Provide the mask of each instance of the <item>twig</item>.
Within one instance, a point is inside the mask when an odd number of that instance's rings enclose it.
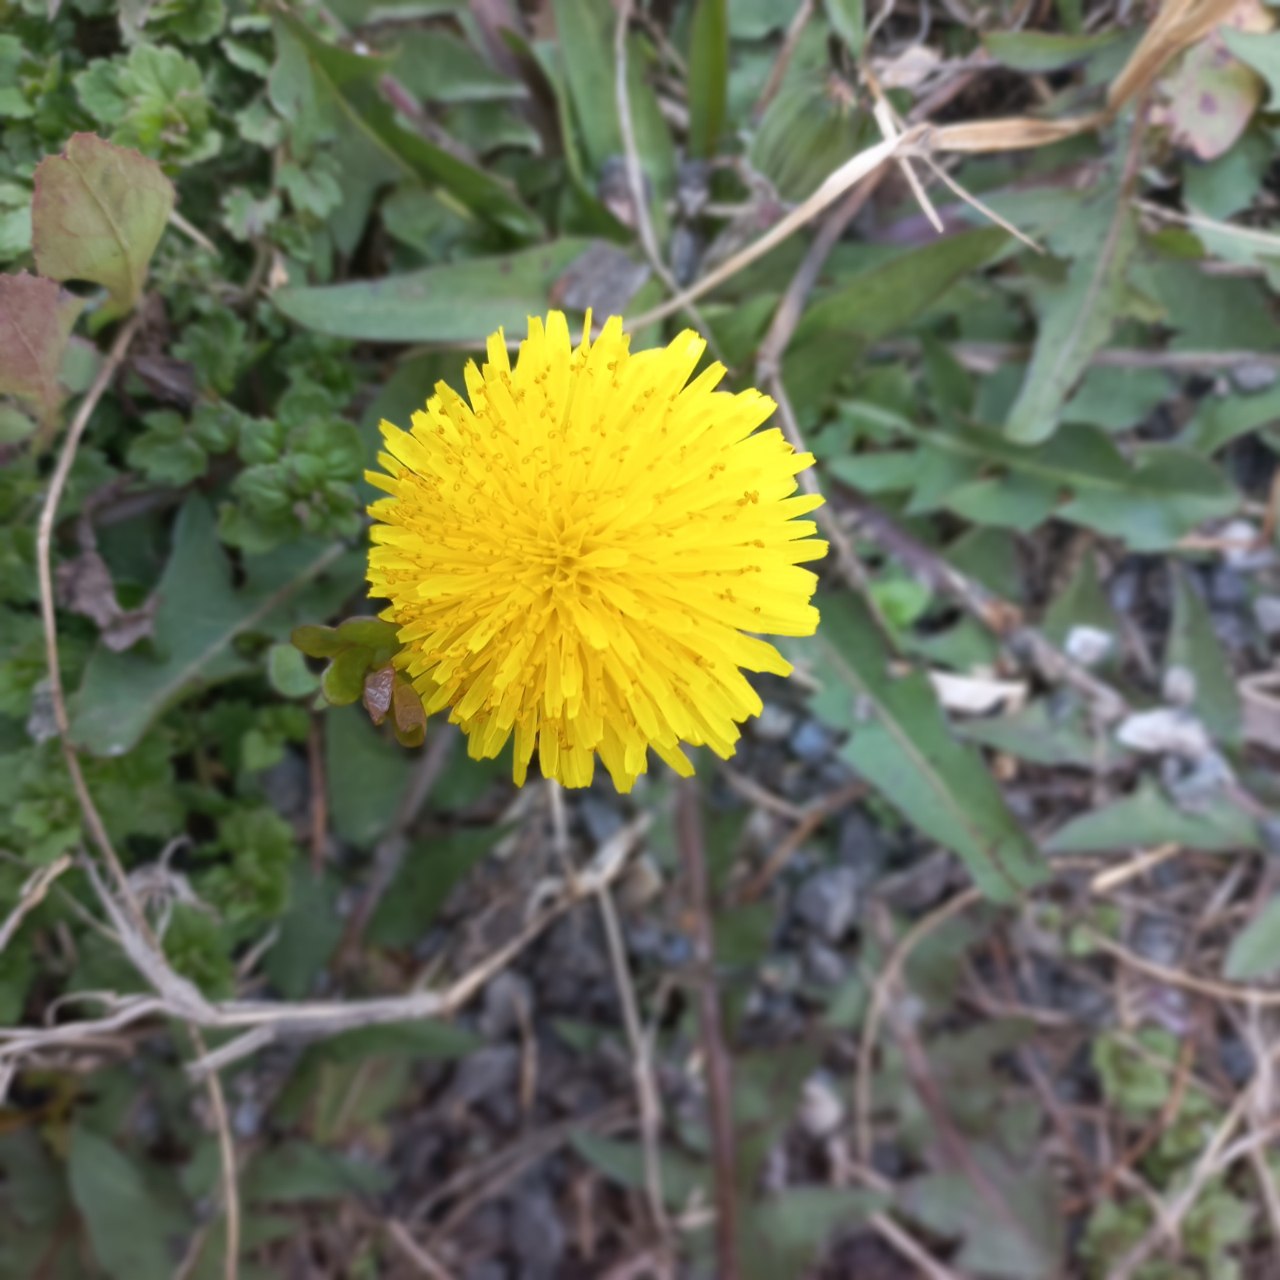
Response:
[[[0,1028],[0,1063],[34,1049],[71,1044],[123,1028],[154,1016],[176,1017],[207,1030],[240,1030],[246,1033],[189,1063],[186,1070],[196,1078],[242,1059],[283,1036],[322,1038],[357,1028],[447,1016],[458,1009],[566,910],[614,881],[624,870],[627,857],[650,823],[643,814],[603,844],[588,867],[510,941],[442,991],[415,992],[408,995],[352,1001],[322,1001],[286,1003],[233,1000],[216,1003],[152,996],[113,997],[114,1011],[103,1018],[47,1028]],[[177,975],[166,986],[181,992]]]
[[[672,1235],[670,1222],[666,1213],[659,1144],[662,1124],[661,1098],[655,1080],[651,1045],[640,1017],[626,949],[609,886],[601,884],[595,891],[630,1049],[640,1123],[646,1194],[655,1227],[665,1248],[669,1248]],[[570,854],[568,827],[562,786],[555,779],[548,779],[547,786],[552,818],[553,841],[559,859],[571,879],[576,878]]]
[[[52,863],[36,870],[21,887],[16,905],[0,927],[0,954],[4,951],[27,915],[42,902],[55,881],[73,864],[70,854],[63,854]]]
[[[778,90],[789,66],[799,39],[813,12],[815,0],[802,0],[786,30],[780,51],[772,66],[764,87],[752,109],[752,118],[758,121]]]
[[[146,921],[86,784],[70,734],[70,727],[61,675],[51,561],[52,536],[58,508],[81,439],[95,409],[115,375],[142,323],[142,314],[139,310],[120,328],[110,350],[70,424],[51,478],[37,526],[36,558],[45,654],[53,712],[65,761],[89,832],[114,880],[120,894],[138,920]]]
[[[670,1247],[671,1227],[666,1213],[659,1143],[662,1123],[661,1101],[655,1078],[651,1044],[641,1022],[623,938],[612,897],[607,887],[601,887],[596,894],[608,945],[608,949],[622,1008],[624,1023],[632,1055],[632,1065],[637,1097],[644,1164],[646,1192],[655,1226],[664,1247]]]
[[[182,215],[177,209],[172,209],[169,215],[170,224],[204,250],[216,256],[218,252],[218,248],[207,235]]]
[[[838,168],[808,197],[758,238],[684,290],[665,302],[629,320],[629,328],[638,329],[674,314],[714,289],[763,256],[832,204],[857,183],[875,171],[886,161],[920,143],[928,131],[922,128],[915,128],[890,141],[883,141],[860,152]]]
[[[624,151],[625,169],[638,232],[643,250],[652,267],[670,294],[680,293],[680,286],[663,258],[652,220],[635,133],[628,86],[628,59],[627,38],[634,0],[620,0],[615,28],[615,101]],[[724,359],[711,330],[694,304],[690,303],[685,309],[697,330],[704,336],[713,355],[718,359]]]
[[[1229,1111],[1202,1151],[1183,1190],[1167,1206],[1164,1214],[1138,1243],[1131,1248],[1107,1273],[1108,1280],[1129,1280],[1157,1249],[1163,1236],[1174,1238],[1182,1222],[1193,1207],[1209,1181],[1227,1168],[1248,1150],[1237,1143],[1232,1148],[1224,1150],[1229,1139],[1246,1115],[1252,1091],[1251,1085],[1240,1091]],[[1267,1139],[1273,1140],[1273,1135],[1266,1135]]]
[[[1116,866],[1109,867],[1097,873],[1091,880],[1089,886],[1090,892],[1096,894],[1108,893],[1129,880],[1150,870],[1182,852],[1182,846],[1176,843],[1168,843],[1143,852],[1132,859]]]
[[[453,1280],[453,1274],[435,1259],[422,1245],[415,1241],[408,1227],[398,1219],[393,1218],[383,1224],[390,1240],[412,1264],[418,1268],[421,1274],[433,1280]]]
[[[196,989],[169,969],[89,790],[70,733],[70,724],[61,677],[51,559],[52,535],[61,498],[83,434],[97,406],[116,373],[142,323],[143,312],[139,309],[122,325],[104,361],[69,426],[50,481],[37,526],[37,571],[45,654],[52,705],[61,748],[86,827],[112,877],[130,919],[120,914],[121,936],[136,940],[130,958],[136,965],[144,956],[154,971],[167,971],[170,992],[181,991],[185,1000]],[[213,1076],[205,1083],[219,1143],[226,1236],[224,1274],[227,1280],[235,1280],[239,1270],[240,1214],[235,1156],[226,1104],[220,1081]],[[197,1056],[204,1056],[206,1047],[198,1029],[188,1024],[186,1030]]]
[[[880,1027],[893,986],[897,983],[907,959],[919,944],[945,922],[982,899],[977,888],[968,888],[916,922],[894,948],[877,975],[862,1028],[857,1056],[857,1073],[855,1079],[855,1149],[861,1164],[869,1164],[872,1145],[871,1104],[872,1062]]]
[[[324,755],[324,723],[319,713],[313,713],[309,727],[307,742],[309,786],[309,846],[312,874],[319,875],[323,869],[328,835],[328,810]]]
[[[1086,926],[1089,940],[1096,946],[1131,968],[1159,981],[1220,1000],[1235,1002],[1254,1002],[1260,1007],[1280,1007],[1280,991],[1222,982],[1197,976],[1147,960],[1102,934]]]
[[[1270,368],[1280,367],[1280,352],[1258,350],[1149,350],[1108,346],[1090,356],[1089,366],[1194,373],[1227,371],[1243,365],[1257,365]],[[1027,361],[1033,350],[1028,344],[1004,342],[960,341],[948,344],[946,350],[962,366],[974,372],[991,373],[1005,363]],[[902,338],[876,343],[870,350],[871,357],[894,357],[920,354],[921,346],[918,339]]]
[[[349,918],[337,951],[334,966],[339,972],[354,961],[369,923],[381,900],[395,878],[409,844],[407,833],[416,820],[444,769],[457,739],[457,730],[443,722],[432,735],[429,743],[419,757],[387,830],[375,848],[373,866],[365,892]]]
[[[804,843],[823,823],[869,792],[866,784],[858,779],[835,791],[818,799],[807,809],[792,829],[777,845],[762,865],[737,893],[737,901],[743,903],[755,901],[762,896],[772,882]]]
[[[1106,723],[1119,717],[1128,705],[1121,695],[1078,663],[1073,662],[1036,629],[1022,623],[1019,610],[958,571],[942,557],[899,527],[889,515],[852,491],[841,488],[856,517],[858,531],[878,545],[886,553],[935,589],[953,597],[964,609],[995,634],[1026,651],[1044,678],[1054,683],[1067,683],[1088,698],[1097,716]]]
[[[676,790],[676,837],[685,883],[686,900],[692,932],[692,946],[698,986],[698,1014],[707,1097],[716,1207],[715,1232],[718,1280],[739,1280],[737,1229],[737,1161],[732,1105],[732,1081],[730,1061],[725,1042],[714,972],[714,945],[698,786],[694,778],[681,779]]]

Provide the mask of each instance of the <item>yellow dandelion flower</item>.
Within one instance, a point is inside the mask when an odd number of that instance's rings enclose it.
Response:
[[[693,769],[680,744],[707,745],[724,758],[733,753],[740,723],[763,707],[741,669],[787,675],[792,668],[772,645],[752,634],[809,635],[816,629],[815,574],[798,566],[826,554],[812,522],[796,519],[820,506],[822,498],[797,493],[796,476],[814,460],[793,450],[776,428],[758,432],[775,404],[754,389],[734,395],[714,390],[725,370],[714,364],[689,383],[706,343],[688,331],[663,348],[632,353],[619,318],[573,349],[564,315],[553,311],[545,322],[533,317],[513,369],[501,332],[489,338],[485,365],[465,369],[468,402],[443,382],[407,432],[383,421],[385,449],[369,479],[389,495],[372,503],[371,595],[391,602],[381,616],[399,625],[399,662],[431,713],[446,710],[467,736],[472,758],[495,757],[514,731],[514,780],[522,784],[536,746],[543,775],[573,787],[590,784],[597,754],[622,792],[646,769],[648,747],[684,776]]]

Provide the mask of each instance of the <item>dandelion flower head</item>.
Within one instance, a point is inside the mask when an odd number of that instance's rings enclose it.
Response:
[[[797,477],[814,459],[794,451],[778,429],[759,430],[775,405],[755,389],[733,394],[715,390],[726,371],[716,363],[690,381],[706,343],[687,330],[665,347],[632,353],[619,318],[573,348],[564,314],[552,311],[545,322],[533,317],[513,368],[501,331],[488,339],[486,364],[465,369],[467,400],[442,382],[407,432],[383,421],[382,471],[367,474],[387,495],[372,503],[371,595],[391,602],[381,615],[400,627],[398,663],[432,713],[446,710],[467,736],[472,758],[494,757],[514,733],[514,780],[523,784],[535,749],[544,775],[571,787],[590,784],[597,755],[622,792],[647,768],[648,748],[684,776],[693,771],[681,745],[707,745],[723,758],[733,755],[740,723],[763,709],[743,670],[788,675],[791,666],[761,634],[805,636],[816,630],[815,574],[801,566],[827,552],[806,515],[822,503],[819,496],[797,493]]]

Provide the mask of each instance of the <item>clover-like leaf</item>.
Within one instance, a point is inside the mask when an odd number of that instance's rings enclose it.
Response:
[[[138,153],[84,133],[72,135],[62,155],[46,157],[36,169],[32,211],[34,256],[39,273],[55,280],[86,280],[103,285],[110,293],[104,317],[126,314],[140,298],[150,261],[174,205],[174,188],[157,163]]]
[[[16,275],[0,275],[0,394],[11,396],[35,409],[42,424],[50,424],[64,395],[58,376],[72,327],[84,303],[62,289],[53,281],[24,273]]]

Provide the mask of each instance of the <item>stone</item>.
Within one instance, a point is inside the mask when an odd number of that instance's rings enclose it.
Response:
[[[795,712],[775,702],[765,702],[759,716],[751,722],[751,730],[754,737],[765,742],[781,742],[789,738],[794,731],[796,720]]]
[[[799,921],[816,932],[823,941],[835,944],[846,934],[856,918],[859,895],[859,881],[857,873],[849,866],[837,866],[824,869],[806,878],[797,891],[792,906],[793,913]]]
[[[545,1188],[540,1186],[533,1188],[521,1188],[511,1197],[510,1244],[517,1261],[519,1280],[553,1280],[561,1274],[561,1266],[566,1249],[565,1231],[555,1205]]]
[[[806,719],[798,728],[790,738],[789,745],[792,754],[806,763],[818,763],[827,757],[831,752],[834,740],[830,732],[816,720]]]

